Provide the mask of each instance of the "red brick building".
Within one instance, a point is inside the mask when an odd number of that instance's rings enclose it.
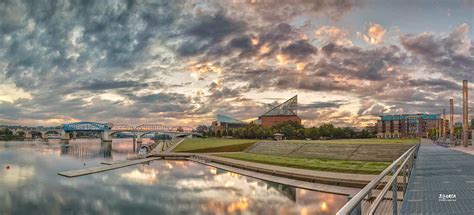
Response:
[[[293,121],[298,123],[301,124],[301,119],[297,114],[297,95],[295,95],[295,96],[286,101],[285,102],[274,107],[262,115],[258,117],[257,125],[258,124],[259,124],[264,127],[270,127],[277,124],[285,122]]]

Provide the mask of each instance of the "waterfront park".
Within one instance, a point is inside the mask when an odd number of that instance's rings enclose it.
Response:
[[[321,214],[333,214],[347,202],[348,196],[354,195],[402,154],[417,143],[417,139],[377,139],[373,138],[355,139],[308,140],[241,139],[227,137],[198,137],[172,137],[163,131],[158,135],[146,135],[138,142],[139,138],[115,137],[108,141],[82,134],[78,131],[75,138],[61,140],[53,131],[44,138],[25,139],[26,134],[20,131],[16,140],[2,142],[1,149],[2,166],[3,200],[7,197],[13,201],[1,203],[12,207],[3,207],[3,212],[21,213],[35,209],[41,210],[45,213],[56,213],[52,210],[92,213],[114,213],[114,210],[129,213],[141,213],[148,210],[165,214],[179,213],[192,214],[196,207],[202,210],[198,213],[221,214],[230,214],[247,212],[269,214],[299,214],[303,211]],[[76,204],[79,198],[91,198],[82,204],[101,204],[88,209]],[[164,208],[165,202],[173,202],[178,200],[188,203],[179,207]],[[58,203],[54,196],[64,192],[76,193]],[[29,199],[29,207],[15,207],[24,204],[25,197],[20,195],[37,195],[39,199]],[[159,207],[150,203],[157,199],[161,201]],[[42,208],[39,204],[47,204],[53,208]],[[151,150],[141,155],[140,149]],[[127,196],[133,194],[134,198],[129,200]],[[192,196],[193,200],[185,200]],[[94,132],[88,131],[88,135]]]

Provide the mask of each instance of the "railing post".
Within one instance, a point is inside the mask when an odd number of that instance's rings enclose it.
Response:
[[[397,215],[397,206],[398,208],[397,201],[397,187],[398,185],[396,172],[396,165],[392,170],[393,177],[395,177],[395,179],[392,184],[392,204],[393,214],[396,215]]]
[[[407,167],[406,169],[406,164],[404,164],[403,167],[403,196],[405,195],[406,187],[407,187],[406,183],[407,183],[406,177],[407,173],[406,174]]]
[[[410,156],[408,162],[408,178],[411,178],[411,174],[412,164],[411,166],[412,160],[412,156]]]
[[[357,206],[350,212],[350,215],[362,215],[361,204],[361,202],[359,202]],[[351,195],[348,196],[348,201],[354,197]]]

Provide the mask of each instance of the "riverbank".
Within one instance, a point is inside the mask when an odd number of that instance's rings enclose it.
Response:
[[[303,140],[273,141],[249,139],[224,139],[210,138],[208,139],[186,139],[172,152],[202,153],[211,153],[217,156],[250,162],[303,169],[330,172],[334,172],[360,174],[378,174],[417,141],[413,139],[358,139],[324,140],[311,141]]]

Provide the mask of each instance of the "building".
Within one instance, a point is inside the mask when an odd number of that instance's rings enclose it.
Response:
[[[416,138],[420,130],[422,137],[428,137],[429,131],[433,129],[437,129],[439,125],[438,123],[442,123],[443,120],[441,115],[437,114],[404,114],[402,115],[390,115],[380,116],[381,119],[377,121],[376,128],[377,134],[377,138]],[[449,131],[448,127],[449,125],[447,119],[445,123],[447,133]]]
[[[214,132],[218,132],[218,131],[222,132],[225,130],[236,128],[244,127],[247,123],[231,117],[219,114],[217,114],[216,119],[216,120],[212,122],[211,129]]]
[[[258,119],[257,124],[261,125],[263,127],[270,127],[277,124],[285,122],[293,121],[298,123],[301,124],[301,119],[297,114],[297,95],[295,95],[295,96],[291,98],[283,103],[276,106],[272,108],[268,111],[262,115],[258,117]]]

